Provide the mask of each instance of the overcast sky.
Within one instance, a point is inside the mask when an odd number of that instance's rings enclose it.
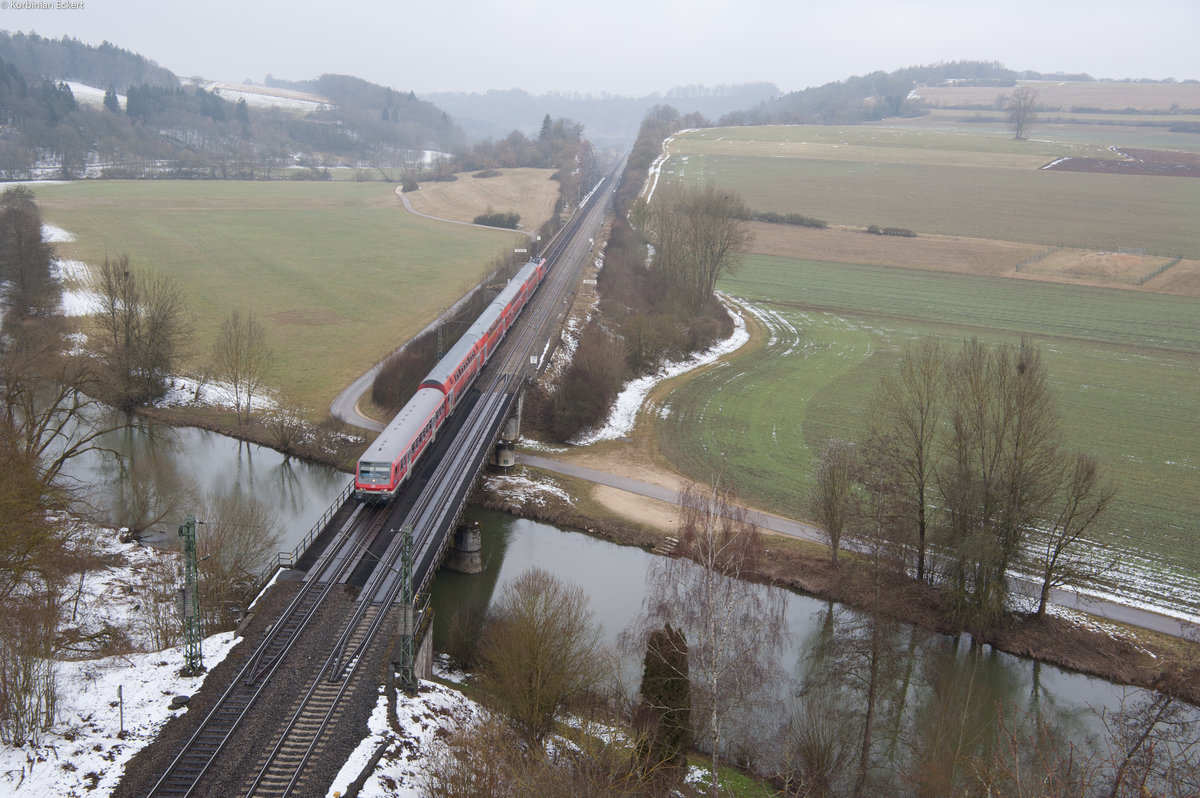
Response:
[[[54,6],[70,0],[3,0],[0,4],[0,29],[73,37],[94,45],[106,40],[147,57],[178,74],[235,82],[262,82],[266,75],[297,80],[340,72],[416,93],[521,88],[536,94],[549,91],[643,95],[691,84],[713,85],[768,81],[787,92],[874,71],[962,59],[999,61],[1010,68],[1052,72],[1087,72],[1095,77],[1200,79],[1200,0],[819,0],[425,0],[282,1],[266,0],[83,0],[76,9],[14,7],[29,3]]]

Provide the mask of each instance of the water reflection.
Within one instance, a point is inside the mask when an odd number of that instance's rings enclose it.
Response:
[[[938,635],[901,623],[878,620],[828,601],[786,593],[786,616],[791,635],[781,663],[788,677],[775,686],[776,698],[770,710],[742,717],[733,751],[767,769],[783,773],[798,754],[794,732],[816,718],[828,725],[842,751],[834,778],[841,789],[852,790],[868,716],[871,724],[871,767],[865,778],[876,790],[910,789],[927,795],[958,792],[982,759],[1004,754],[1005,733],[1039,736],[1041,753],[1110,754],[1101,750],[1106,731],[1099,713],[1110,715],[1150,694],[972,644],[970,638]],[[624,547],[523,519],[472,509],[467,513],[482,524],[486,572],[473,578],[441,572],[434,581],[435,646],[444,642],[447,621],[466,600],[483,608],[498,590],[534,565],[584,588],[610,645],[640,612],[652,556],[638,548]],[[1040,726],[1035,719],[1040,711],[1050,722]],[[626,670],[640,671],[640,662],[626,663]],[[1200,714],[1188,706],[1189,718]]]
[[[285,550],[289,551],[301,540],[351,478],[331,468],[284,456],[273,450],[196,428],[177,428],[136,419],[132,426],[104,435],[97,444],[116,453],[118,457],[89,453],[70,465],[70,477],[90,487],[85,498],[99,516],[112,526],[133,528],[144,525],[171,541],[184,516],[202,504],[200,498],[240,492],[252,495],[267,505],[279,521]]]

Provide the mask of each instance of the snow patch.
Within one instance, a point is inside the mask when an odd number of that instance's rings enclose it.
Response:
[[[43,240],[48,243],[67,243],[76,241],[74,235],[64,229],[52,224],[47,223],[43,223],[41,228]]]
[[[523,506],[546,506],[555,502],[564,502],[573,506],[574,502],[568,493],[556,483],[546,480],[536,480],[520,475],[490,475],[484,477],[483,483],[486,490],[499,494],[510,500]]]
[[[154,739],[168,719],[188,710],[170,710],[170,699],[177,695],[190,695],[199,690],[206,676],[182,677],[183,651],[179,646],[161,651],[55,663],[55,673],[59,694],[55,722],[37,746],[0,746],[0,791],[14,798],[78,795],[109,795],[120,780],[126,762]],[[75,528],[77,545],[90,545],[111,564],[84,574],[80,599],[73,608],[74,622],[86,629],[97,629],[107,624],[124,630],[136,646],[145,646],[138,621],[138,606],[146,600],[145,582],[153,567],[163,565],[172,570],[177,554],[120,542],[112,529],[94,529],[81,524]],[[208,637],[202,642],[205,666],[210,669],[222,660],[240,640],[231,632]]]
[[[388,724],[386,694],[381,694],[369,721],[369,733],[350,756],[334,779],[328,794],[345,793],[351,782],[358,777],[382,744],[388,746],[373,773],[367,778],[359,795],[363,798],[421,798],[425,794],[421,787],[426,775],[426,765],[439,750],[444,748],[443,738],[455,730],[467,727],[483,717],[484,711],[480,706],[452,688],[432,682],[421,681],[417,697],[410,697],[400,691],[397,696],[398,734]]]
[[[199,381],[185,376],[177,376],[172,378],[165,395],[155,403],[156,407],[165,408],[187,406],[213,406],[235,409],[233,385],[218,381]],[[278,404],[272,397],[260,391],[253,396],[251,403],[251,410],[260,412],[277,408]]]
[[[615,440],[626,436],[632,431],[638,414],[649,392],[661,382],[716,361],[721,357],[737,350],[750,340],[744,317],[739,309],[733,307],[727,297],[721,295],[721,299],[734,314],[735,331],[729,338],[717,343],[709,349],[688,359],[680,361],[668,361],[654,373],[629,382],[618,396],[608,419],[602,426],[581,436],[573,442],[577,445],[588,445],[607,440]]]

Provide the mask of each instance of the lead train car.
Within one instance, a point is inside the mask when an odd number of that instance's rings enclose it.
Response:
[[[392,499],[423,451],[433,440],[447,412],[446,397],[437,389],[420,389],[364,453],[358,461],[354,495],[361,500],[381,502]]]
[[[433,440],[445,419],[458,404],[544,276],[545,259],[534,259],[525,264],[477,320],[424,379],[418,391],[359,459],[355,483],[355,496],[365,501],[388,501],[393,497],[423,451]]]

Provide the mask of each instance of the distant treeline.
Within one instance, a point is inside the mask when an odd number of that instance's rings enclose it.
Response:
[[[774,224],[785,224],[820,229],[824,229],[828,226],[825,221],[809,217],[796,213],[781,214],[774,212],[752,212],[747,216],[748,220]]]
[[[98,46],[87,45],[71,37],[56,39],[45,38],[35,33],[11,33],[0,30],[0,59],[16,65],[22,72],[62,81],[76,81],[100,88],[113,87],[121,90],[132,85],[146,85],[172,88],[180,85],[178,78],[170,71],[141,56],[118,47],[106,41]]]
[[[926,113],[919,100],[912,98],[912,91],[921,86],[943,85],[1012,87],[1018,81],[1045,80],[1072,81],[1094,81],[1087,73],[1068,74],[1010,70],[998,62],[972,61],[957,61],[931,65],[909,67],[888,73],[880,71],[790,93],[743,111],[722,116],[718,123],[724,125],[795,124],[854,124],[887,118],[916,116]]]

